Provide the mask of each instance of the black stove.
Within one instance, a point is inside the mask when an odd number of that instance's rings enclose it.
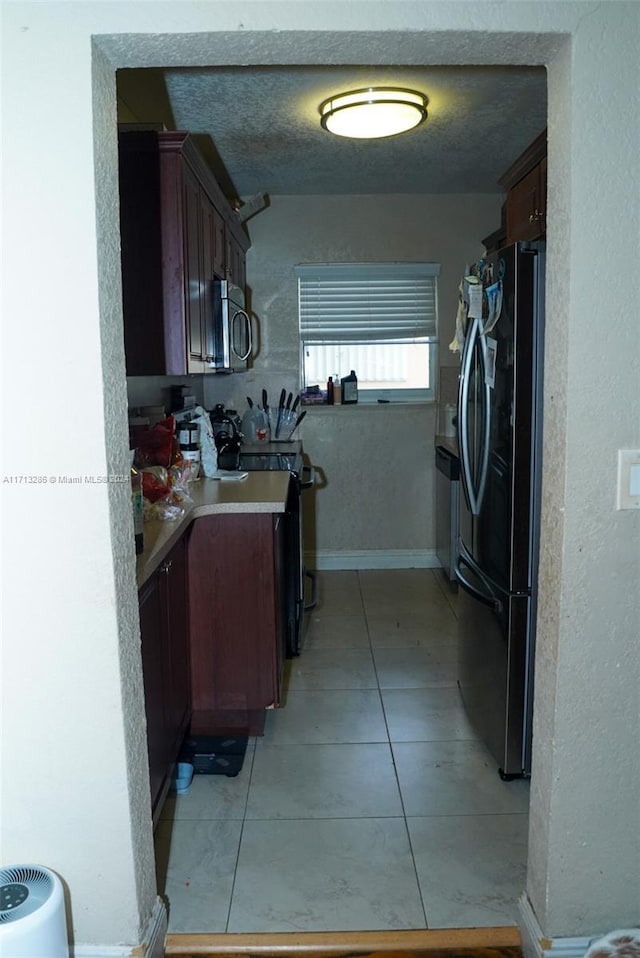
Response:
[[[316,583],[314,573],[305,569],[303,539],[301,497],[303,491],[313,488],[315,477],[313,466],[304,464],[302,453],[298,450],[273,449],[273,445],[267,450],[240,451],[238,469],[246,471],[286,471],[290,473],[290,479],[283,525],[285,540],[283,575],[285,584],[286,626],[287,630],[286,655],[292,657],[300,654],[303,613],[316,605]],[[310,604],[305,601],[305,584],[307,579],[311,581],[312,593]]]

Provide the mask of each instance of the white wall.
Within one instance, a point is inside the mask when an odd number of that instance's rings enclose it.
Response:
[[[540,616],[528,894],[545,935],[588,935],[638,920],[638,796],[640,789],[637,628],[640,612],[640,513],[615,513],[616,448],[640,446],[638,414],[640,198],[632,175],[639,153],[639,6],[633,3],[378,3],[203,3],[5,3],[3,7],[4,321],[5,473],[25,475],[98,474],[126,468],[124,360],[121,354],[117,238],[114,228],[116,132],[113,70],[120,65],[313,62],[549,63],[549,260],[544,493]],[[3,484],[4,691],[2,849],[7,861],[37,860],[58,870],[67,882],[76,943],[137,944],[154,903],[152,843],[146,785],[129,506],[123,487],[98,485]],[[16,398],[30,431],[14,429]],[[72,408],[76,416],[74,432],[58,427]]]
[[[273,196],[269,207],[249,222],[252,245],[246,262],[252,305],[260,330],[260,350],[253,369],[245,376],[209,377],[204,385],[209,407],[216,400],[243,411],[247,393],[257,400],[264,385],[274,405],[282,387],[295,392],[299,387],[299,353],[297,280],[294,267],[298,263],[411,261],[438,262],[442,268],[438,279],[440,353],[448,363],[448,346],[453,336],[459,283],[466,264],[484,254],[481,239],[499,225],[502,193],[491,195]],[[435,405],[359,406],[309,408],[299,431],[307,454],[318,470],[319,481],[306,522],[306,547],[322,566],[330,562],[333,568],[353,562],[435,564],[434,465]],[[355,557],[353,552],[364,552],[370,555]],[[399,489],[402,493],[402,508],[398,504]]]
[[[3,9],[4,129],[3,168],[3,325],[4,397],[3,462],[8,482],[3,484],[3,610],[2,863],[37,862],[55,869],[69,886],[70,923],[79,942],[135,941],[155,902],[140,663],[126,433],[126,405],[118,256],[118,210],[113,187],[117,182],[117,159],[112,149],[93,157],[93,138],[112,135],[115,100],[113,74],[98,51],[93,64],[87,28],[62,16],[58,25],[53,7],[30,12],[18,6]],[[96,180],[112,199],[96,211]],[[61,133],[61,116],[73,115],[72,132]],[[30,426],[15,432],[16,409]],[[62,50],[73,50],[73,66],[60,57]],[[79,484],[64,482],[64,477],[80,478]]]
[[[559,935],[638,923],[640,903],[640,662],[638,651],[640,611],[640,513],[615,511],[617,448],[640,447],[640,325],[636,316],[622,315],[639,296],[640,190],[630,182],[624,156],[640,156],[640,5],[609,3],[582,19],[570,47],[557,56],[549,73],[549,208],[542,540],[531,816],[527,889],[534,908],[549,933]],[[580,100],[591,85],[590,109]]]

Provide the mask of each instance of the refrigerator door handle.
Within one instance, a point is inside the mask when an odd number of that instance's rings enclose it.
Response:
[[[463,573],[462,565],[466,566],[478,576],[482,580],[480,572],[466,559],[464,554],[466,551],[461,544],[455,568],[456,578],[461,587],[470,595],[478,601],[492,609],[496,614],[500,614],[504,608],[502,602],[498,599],[489,591],[482,591],[475,586],[467,579]]]
[[[478,330],[478,320],[475,319],[472,326],[467,335],[464,343],[459,384],[458,411],[458,416],[461,468],[461,477],[468,500],[470,509],[473,515],[478,515],[477,502],[472,482],[468,433],[469,427],[468,404],[470,369],[473,356],[474,345]]]
[[[479,338],[484,394],[483,425],[483,450],[476,499],[478,515],[484,498],[488,474],[491,422],[491,388],[487,382],[488,353],[487,346],[487,339],[483,332],[479,326]]]
[[[465,340],[459,385],[458,412],[462,478],[472,515],[479,515],[484,497],[488,475],[491,421],[491,388],[488,384],[486,374],[488,362],[487,340],[482,331],[481,319],[476,318]],[[478,352],[483,394],[482,427],[482,452],[478,476],[475,482],[472,471],[469,444],[469,427],[468,404],[470,374],[476,343],[479,347]]]

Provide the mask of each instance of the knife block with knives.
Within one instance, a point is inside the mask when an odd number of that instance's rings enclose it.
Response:
[[[263,389],[261,394],[262,406],[257,408],[265,417],[270,433],[270,442],[287,442],[292,439],[296,430],[306,415],[306,410],[298,412],[301,397],[298,395],[294,398],[292,393],[282,388],[277,408],[269,407],[267,391]],[[255,408],[252,400],[247,397],[250,413]]]

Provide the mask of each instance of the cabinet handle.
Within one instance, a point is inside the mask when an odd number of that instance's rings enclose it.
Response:
[[[168,574],[170,569],[172,565],[172,560],[166,560],[160,567],[159,571],[163,574]]]
[[[535,209],[533,213],[529,217],[529,222],[532,224],[542,219],[542,212],[536,209]]]

